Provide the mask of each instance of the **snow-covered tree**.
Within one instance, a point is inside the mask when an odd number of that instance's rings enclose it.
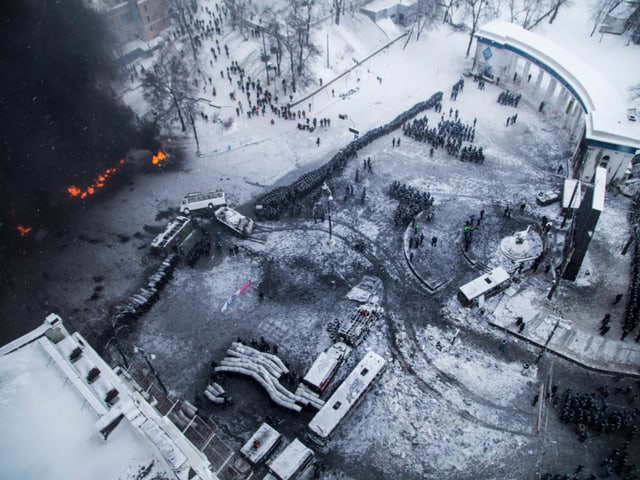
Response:
[[[534,22],[544,14],[546,5],[548,2],[545,0],[507,0],[507,6],[509,10],[510,22],[521,25],[524,29],[529,29]]]
[[[185,116],[189,116],[195,109],[195,89],[190,77],[190,69],[186,64],[183,54],[169,45],[161,51],[158,59],[151,68],[146,71],[142,82],[143,94],[153,110],[157,122],[169,128],[177,118],[180,123],[182,131],[186,130]]]
[[[292,79],[295,85],[296,78],[302,75],[307,59],[318,51],[310,41],[310,34],[313,3],[299,0],[291,0],[289,6],[289,12],[285,21],[285,33],[282,42],[286,49],[289,56]]]
[[[488,15],[490,15],[489,9],[491,2],[490,0],[465,0],[465,15],[470,24],[469,40],[466,52],[466,56],[469,56],[474,36],[478,29],[481,21],[485,20]]]
[[[193,20],[193,13],[191,9],[194,3],[190,0],[169,0],[169,4],[174,12],[174,18],[177,20],[181,33],[188,36],[192,52],[194,59],[197,59],[197,50],[192,30],[191,24]]]
[[[555,19],[556,18],[560,8],[563,6],[567,6],[571,4],[571,0],[552,0],[551,4],[550,13],[549,24],[552,24]]]
[[[416,40],[419,41],[422,31],[427,27],[433,25],[439,12],[440,5],[434,0],[417,0],[415,5],[414,26],[416,33]]]
[[[503,0],[501,6],[505,5],[508,10],[510,22],[517,24],[528,30],[532,29],[545,19],[549,17],[549,24],[554,21],[560,8],[570,4],[570,0]]]
[[[344,13],[345,4],[345,0],[332,0],[333,11],[335,24],[338,25],[340,24],[340,18],[342,13]]]
[[[233,29],[237,28],[241,35],[246,38],[244,31],[245,26],[244,21],[246,17],[248,10],[248,2],[241,0],[223,0],[224,5],[228,11],[231,23]]]
[[[617,7],[622,3],[622,0],[598,0],[591,5],[591,18],[594,22],[593,28],[590,35],[593,36],[597,29],[603,22],[611,11]]]

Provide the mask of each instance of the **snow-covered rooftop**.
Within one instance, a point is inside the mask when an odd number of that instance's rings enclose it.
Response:
[[[0,460],[3,478],[46,478],[50,480],[121,479],[141,478],[142,474],[169,479],[178,479],[192,468],[197,474],[192,478],[215,479],[203,454],[195,449],[178,430],[120,378],[97,354],[80,335],[68,333],[58,316],[51,314],[42,326],[0,349],[0,420],[3,434],[0,438]],[[117,396],[107,395],[109,391],[118,392]]]
[[[633,153],[640,148],[640,127],[626,118],[626,104],[621,94],[586,61],[569,52],[557,44],[519,26],[508,22],[496,20],[485,25],[476,35],[483,42],[510,50],[540,66],[554,77],[572,93],[584,108],[588,143],[603,143],[605,147],[612,144],[622,147],[629,153]]]
[[[387,9],[396,7],[400,5],[406,7],[411,6],[415,4],[415,0],[373,0],[373,1],[362,7],[362,9],[375,12],[387,10]]]

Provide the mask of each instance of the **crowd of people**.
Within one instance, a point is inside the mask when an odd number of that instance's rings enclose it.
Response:
[[[453,85],[452,90],[450,95],[450,99],[454,101],[456,100],[459,93],[463,91],[464,87],[464,80],[465,79],[461,78]]]
[[[498,96],[497,102],[502,105],[511,106],[517,108],[522,96],[521,94],[517,94],[517,95],[513,93],[508,90],[503,90]]]
[[[357,151],[363,148],[379,138],[389,134],[399,128],[420,113],[441,103],[443,93],[437,92],[430,99],[418,103],[385,125],[373,128],[349,143],[345,148],[341,149],[333,156],[329,162],[314,170],[303,175],[290,185],[276,188],[259,198],[256,202],[256,215],[263,218],[276,219],[292,204],[299,198],[309,193],[320,186],[332,176],[339,173],[344,167],[349,159],[357,156]],[[366,189],[363,193],[363,198],[366,194]]]
[[[408,136],[413,139],[420,142],[428,142],[431,146],[430,151],[430,156],[433,156],[435,150],[439,148],[445,148],[448,154],[463,161],[469,161],[479,163],[483,163],[485,158],[482,147],[477,147],[472,145],[462,146],[464,142],[474,143],[475,138],[475,129],[477,120],[475,118],[472,124],[463,123],[459,117],[459,112],[450,109],[449,115],[453,119],[447,119],[442,115],[437,127],[429,127],[429,122],[426,115],[405,124],[403,128],[404,135]]]
[[[409,224],[419,212],[430,210],[434,202],[429,192],[424,192],[412,187],[394,180],[390,185],[389,192],[390,197],[398,201],[399,203],[394,214],[394,222],[396,226],[401,226]]]
[[[634,195],[632,205],[632,209],[629,215],[633,228],[633,255],[630,285],[628,290],[628,294],[626,307],[622,325],[622,341],[635,329],[640,321],[640,233],[637,228],[640,224],[640,192]],[[640,330],[635,338],[635,342],[640,342]]]

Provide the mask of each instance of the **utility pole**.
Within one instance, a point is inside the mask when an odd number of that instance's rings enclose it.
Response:
[[[327,40],[327,49],[326,47],[327,55],[327,68],[330,68],[329,61],[329,36],[328,32],[326,36]]]
[[[142,355],[150,369],[152,373],[166,394],[168,394],[168,390],[160,378],[157,371],[156,371],[151,362],[146,351],[140,348],[141,347],[134,346],[134,352],[138,352]],[[151,353],[152,358],[156,357]]]
[[[330,242],[332,242],[332,229],[331,208],[331,202],[333,199],[332,193],[326,182],[323,183],[322,190],[324,191],[328,194],[327,201],[328,218],[329,224],[329,232]]]
[[[264,31],[265,30],[261,29],[263,45],[263,60],[265,64],[267,82],[267,86],[269,86],[270,82],[269,77],[269,65],[268,63],[269,57],[266,52],[266,46],[264,34]]]

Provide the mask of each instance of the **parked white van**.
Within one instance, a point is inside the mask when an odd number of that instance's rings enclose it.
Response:
[[[227,205],[224,192],[220,191],[211,191],[213,192],[202,193],[196,192],[187,194],[183,199],[180,206],[180,213],[188,215],[192,212],[204,209],[209,209],[213,212],[219,208]]]

